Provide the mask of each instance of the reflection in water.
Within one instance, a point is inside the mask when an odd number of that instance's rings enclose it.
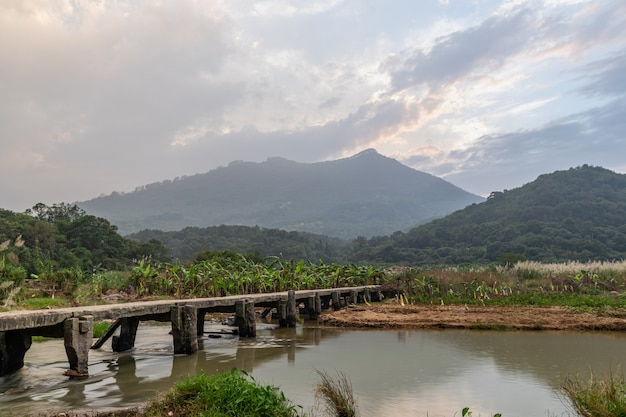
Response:
[[[14,374],[0,379],[0,408],[11,409],[14,414],[54,409],[116,407],[136,405],[169,388],[174,382],[187,375],[203,372],[209,373],[224,372],[237,368],[252,373],[257,380],[279,386],[292,401],[310,410],[314,401],[313,388],[318,379],[314,369],[343,372],[350,377],[363,416],[452,416],[468,405],[478,415],[491,415],[499,411],[505,416],[566,416],[569,409],[556,391],[566,376],[616,371],[626,360],[626,336],[620,333],[512,332],[382,330],[348,330],[315,327],[280,329],[260,324],[256,339],[241,340],[229,334],[217,339],[202,338],[199,351],[192,355],[173,355],[169,326],[140,325],[134,352],[114,353],[109,346],[90,353],[90,378],[72,381],[61,376],[67,366],[62,340],[35,343],[26,356],[26,367]]]

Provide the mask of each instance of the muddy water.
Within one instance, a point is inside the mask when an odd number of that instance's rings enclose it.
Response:
[[[566,376],[610,371],[621,372],[620,365],[626,363],[626,335],[615,333],[509,332],[386,330],[346,330],[327,328],[274,329],[271,325],[261,325],[256,339],[239,341],[234,335],[216,339],[202,338],[200,352],[187,356],[173,356],[169,326],[141,325],[139,329],[135,351],[128,353],[113,353],[109,345],[90,353],[90,378],[80,381],[70,381],[61,375],[68,368],[62,340],[34,343],[26,356],[26,367],[15,374],[0,379],[0,409],[17,415],[42,411],[82,408],[119,407],[136,405],[166,389],[183,376],[202,371],[208,372],[227,371],[234,367],[248,371],[259,381],[279,386],[291,400],[309,411],[314,407],[313,387],[317,380],[315,369],[326,370],[332,374],[337,370],[349,375],[363,416],[458,416],[462,407],[469,406],[476,415],[488,416],[500,411],[505,417],[524,416],[567,416],[571,408],[557,391]]]

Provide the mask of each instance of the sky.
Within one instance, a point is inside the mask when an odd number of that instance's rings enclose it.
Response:
[[[622,0],[322,0],[310,1],[296,0],[1,0],[0,9],[0,208],[21,212],[39,202],[47,204],[82,201],[114,192],[129,192],[143,185],[206,172],[238,160],[260,162],[276,156],[307,163],[348,157],[369,148],[420,171],[431,173],[477,195],[520,187],[543,174],[587,164],[626,173],[626,3]]]

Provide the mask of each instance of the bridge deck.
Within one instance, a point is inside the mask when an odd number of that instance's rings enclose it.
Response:
[[[221,307],[234,307],[237,301],[244,300],[252,301],[257,306],[271,305],[278,301],[287,299],[288,291],[275,293],[239,295],[220,297],[147,301],[53,309],[23,310],[0,313],[0,332],[15,330],[32,329],[57,325],[69,318],[85,316],[93,316],[94,321],[113,320],[124,318],[151,316],[162,314],[169,314],[171,307],[186,305],[208,310]],[[301,301],[318,294],[322,297],[330,297],[333,292],[338,292],[342,296],[348,296],[352,291],[361,292],[366,289],[373,291],[377,290],[379,286],[363,286],[359,287],[352,287],[312,290],[295,290],[296,301]]]

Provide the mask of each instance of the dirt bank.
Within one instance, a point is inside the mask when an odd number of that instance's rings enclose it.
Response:
[[[425,328],[492,329],[529,330],[562,330],[613,331],[626,330],[626,312],[616,311],[600,313],[582,312],[573,309],[560,307],[530,307],[526,306],[502,307],[420,305],[409,305],[403,306],[393,303],[351,306],[338,311],[325,313],[320,318],[320,322],[326,325],[361,328]]]

